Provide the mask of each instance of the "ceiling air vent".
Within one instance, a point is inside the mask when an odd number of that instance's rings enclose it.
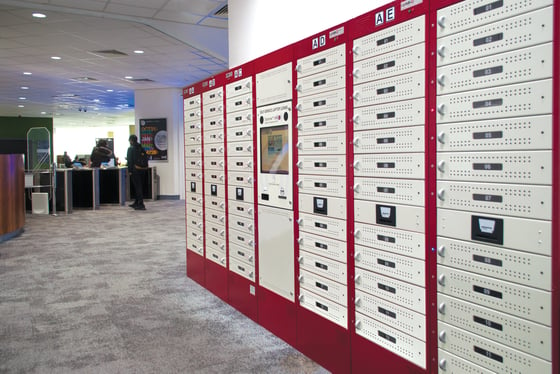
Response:
[[[129,81],[142,83],[143,82],[147,82],[147,83],[151,82],[155,82],[153,80],[146,78],[131,78],[133,79],[128,79]]]
[[[227,4],[221,8],[214,13],[214,16],[222,17],[227,18],[228,16],[228,6]]]
[[[125,53],[117,50],[112,49],[110,50],[104,50],[92,51],[93,54],[97,54],[100,55],[117,57],[122,56],[127,56],[129,55]]]
[[[69,78],[72,80],[82,82],[90,82],[97,81],[97,79],[96,78],[88,77],[76,77],[74,78]]]

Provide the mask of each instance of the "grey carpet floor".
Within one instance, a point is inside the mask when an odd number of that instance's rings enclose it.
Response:
[[[324,369],[219,299],[185,275],[185,260],[184,201],[155,201],[147,203],[147,211],[135,211],[127,207],[105,206],[96,211],[78,210],[69,215],[47,216],[27,215],[24,234],[0,245],[0,373],[327,373]]]

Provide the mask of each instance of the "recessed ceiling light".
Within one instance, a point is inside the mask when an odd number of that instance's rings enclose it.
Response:
[[[18,105],[19,108],[24,108],[24,105],[20,105],[22,104]]]
[[[37,12],[36,12],[31,15],[35,18],[46,18],[47,16],[45,14]]]
[[[125,76],[124,78],[129,80],[134,78],[131,76]]]
[[[32,73],[30,72],[23,72],[23,75],[32,75]]]
[[[19,97],[19,100],[25,100],[28,98],[24,97]]]
[[[114,90],[110,89],[105,90],[108,92],[114,92]]]
[[[52,56],[51,59],[56,60],[61,60],[61,57],[57,56]]]
[[[43,112],[40,113],[43,115],[45,115],[47,113],[43,111]]]
[[[101,101],[98,99],[95,99],[92,101],[97,103]]]
[[[145,52],[142,50],[134,50],[134,53],[137,54],[142,54]]]
[[[27,90],[30,88],[26,86],[21,86],[23,87],[19,87],[23,90]]]

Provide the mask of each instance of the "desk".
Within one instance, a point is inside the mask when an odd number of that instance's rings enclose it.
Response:
[[[127,168],[117,168],[99,169],[99,182],[100,204],[114,204],[125,205],[126,201]]]
[[[86,208],[95,209],[99,208],[100,202],[99,179],[99,168],[84,168],[82,169],[73,169],[72,174],[72,200],[74,208]]]

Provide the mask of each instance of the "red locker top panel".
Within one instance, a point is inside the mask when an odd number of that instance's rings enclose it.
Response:
[[[227,84],[233,82],[252,76],[254,72],[254,65],[253,60],[249,62],[231,69],[225,72],[225,83]]]
[[[202,93],[202,85],[200,81],[196,83],[188,86],[184,88],[183,89],[183,97],[184,99],[190,97],[198,95]]]
[[[226,82],[226,72],[223,72],[218,74],[211,76],[207,78],[201,82],[201,92],[205,92],[213,89],[217,87],[224,86]]]
[[[292,44],[265,55],[253,60],[255,74],[266,71],[292,61],[293,57],[293,44]]]
[[[338,45],[345,42],[347,39],[347,35],[351,21],[349,21],[338,25],[313,35],[294,44],[294,57],[297,59],[301,57],[307,56]]]
[[[349,23],[350,27],[349,34],[352,39],[370,34],[377,31],[428,13],[428,8],[429,2],[421,0],[404,0],[390,3],[364,14],[356,18]]]

